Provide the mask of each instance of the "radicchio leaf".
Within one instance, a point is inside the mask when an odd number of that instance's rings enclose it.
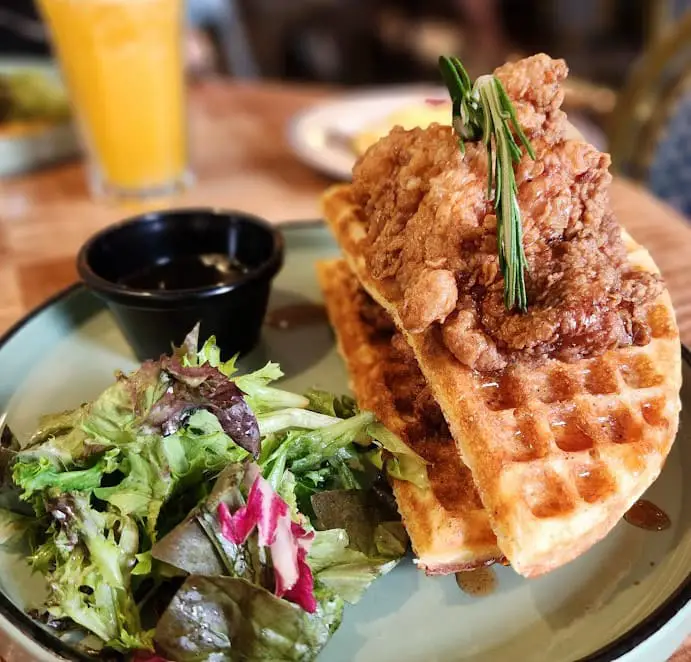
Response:
[[[304,610],[309,613],[314,613],[317,608],[317,600],[314,591],[314,578],[310,567],[307,562],[307,556],[308,550],[301,546],[298,551],[298,579],[294,586],[285,592],[283,596],[285,599],[298,605]]]
[[[232,513],[225,502],[218,505],[218,515],[223,536],[236,545],[242,545],[256,528],[259,545],[269,548],[275,575],[275,594],[297,603],[309,613],[313,613],[316,608],[313,577],[305,558],[314,536],[313,532],[307,532],[298,524],[291,521],[289,506],[273,489],[268,481],[258,474],[253,482],[248,495],[247,503]]]
[[[256,458],[260,449],[260,434],[257,420],[239,388],[216,368],[206,364],[199,366],[183,366],[177,357],[164,357],[161,361],[161,368],[171,377],[171,382],[165,394],[153,407],[147,419],[148,424],[161,429],[164,435],[174,434],[194,411],[201,409],[207,410],[217,417],[224,432],[230,436],[237,445],[246,450]]]
[[[259,558],[259,550],[256,541],[249,540],[245,545],[236,545],[222,534],[220,523],[215,514],[221,502],[234,511],[242,506],[244,502],[240,488],[245,471],[243,465],[236,463],[227,466],[219,476],[211,493],[204,504],[196,508],[177,526],[160,540],[155,543],[152,550],[152,557],[192,575],[196,574],[213,576],[225,574],[243,578],[253,583],[273,586],[273,580]]]

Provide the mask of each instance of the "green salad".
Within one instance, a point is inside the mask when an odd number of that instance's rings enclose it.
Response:
[[[35,121],[58,122],[68,121],[70,114],[69,104],[65,90],[60,83],[40,71],[27,69],[11,72],[0,72],[0,122],[21,121]]]
[[[58,630],[83,633],[79,646],[103,659],[108,655],[155,661],[314,660],[340,623],[345,603],[355,603],[373,580],[392,569],[406,552],[408,541],[393,501],[386,474],[423,485],[426,480],[425,463],[368,412],[358,410],[352,399],[314,390],[302,396],[270,385],[283,374],[273,362],[253,373],[237,375],[234,359],[223,362],[213,337],[199,349],[197,328],[173,354],[146,363],[129,375],[122,374],[96,399],[73,410],[43,417],[31,439],[22,447],[6,433],[3,440],[4,498],[14,506],[0,512],[0,544],[31,544],[30,566],[47,580],[48,596],[32,614]]]

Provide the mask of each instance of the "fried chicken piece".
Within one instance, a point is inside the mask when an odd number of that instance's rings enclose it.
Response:
[[[608,195],[610,158],[585,141],[566,139],[568,124],[560,106],[564,96],[560,84],[568,74],[565,63],[542,54],[500,67],[496,72],[514,103],[521,124],[532,143],[537,159],[524,155],[515,170],[527,265],[526,282],[529,304],[527,313],[507,312],[503,302],[503,280],[497,257],[497,222],[492,202],[487,200],[487,155],[482,143],[467,143],[462,154],[452,128],[438,125],[407,131],[397,128],[367,151],[354,168],[352,188],[356,203],[362,207],[368,231],[364,253],[369,270],[376,279],[390,281],[401,294],[400,307],[403,325],[409,333],[421,333],[439,323],[445,344],[458,360],[477,371],[499,370],[520,355],[539,359],[548,355],[570,361],[599,354],[610,348],[649,341],[646,311],[661,289],[659,277],[630,270],[617,221],[609,208]]]
[[[454,275],[451,271],[443,269],[429,269],[423,271],[407,290],[402,314],[403,324],[413,333],[419,333],[423,331],[434,322],[443,322],[446,318],[455,308],[458,294]]]

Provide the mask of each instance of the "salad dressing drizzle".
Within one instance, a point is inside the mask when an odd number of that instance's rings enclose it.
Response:
[[[650,501],[641,499],[636,501],[623,517],[630,524],[639,528],[650,531],[662,531],[670,528],[671,521],[668,515],[660,508]]]
[[[304,303],[306,304],[295,304],[287,305],[268,312],[266,319],[266,325],[272,328],[280,330],[290,330],[304,326],[309,326],[321,324],[326,324],[328,320],[326,312],[325,306],[320,304]]]
[[[456,572],[456,582],[459,588],[465,593],[473,597],[484,597],[490,595],[495,591],[497,584],[497,578],[494,570],[491,566],[487,566],[468,571]]]

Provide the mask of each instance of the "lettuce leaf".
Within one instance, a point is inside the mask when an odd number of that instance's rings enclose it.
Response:
[[[111,449],[103,455],[89,468],[67,471],[60,471],[46,456],[33,460],[25,460],[21,453],[13,466],[13,480],[23,491],[21,499],[28,500],[35,493],[50,488],[64,492],[79,491],[92,491],[99,486],[104,475],[114,472],[118,466],[119,449]]]
[[[332,393],[327,391],[315,389],[310,389],[305,394],[309,402],[308,408],[313,411],[331,416],[342,418],[348,418],[358,413],[358,408],[355,400],[350,396],[344,395],[339,397]]]
[[[139,542],[137,526],[132,519],[99,512],[90,507],[87,496],[74,494],[61,496],[48,503],[47,508],[57,524],[58,533],[44,553],[44,563],[51,554],[50,566],[55,566],[49,576],[50,593],[46,603],[48,612],[53,619],[69,618],[97,635],[111,646],[120,650],[152,647],[151,635],[142,629],[137,608],[130,588],[131,568],[134,564]]]
[[[125,476],[119,483],[110,487],[99,487],[93,490],[94,496],[112,505],[120,514],[134,517],[146,523],[147,532],[151,540],[155,540],[157,520],[162,507],[173,489],[173,477],[167,469],[167,465],[156,451],[156,439],[150,444],[124,452],[120,467]]]
[[[138,428],[156,400],[163,396],[168,386],[167,382],[158,365],[148,361],[129,376],[118,374],[116,382],[100,394],[96,399],[73,410],[45,416],[40,419],[38,428],[18,455],[18,459],[26,462],[43,458],[49,461],[58,469],[82,467],[95,455],[100,455],[109,449],[126,446],[135,441]]]
[[[401,555],[376,555],[370,556],[349,547],[349,538],[344,528],[316,532],[313,544],[308,556],[308,561],[315,575],[315,579],[329,588],[346,602],[353,604],[360,600],[364,592],[376,578],[387,573],[397,565]]]
[[[278,598],[266,589],[240,578],[192,576],[186,580],[157,624],[155,638],[158,649],[167,658],[182,662],[194,662],[208,660],[235,662],[258,661],[291,661],[308,662],[314,660],[340,624],[343,608],[343,601],[325,588],[317,588],[317,610],[311,615],[293,603]]]
[[[253,395],[253,393],[284,376],[284,375],[278,363],[268,362],[265,366],[253,372],[242,375],[234,378],[234,381],[242,391],[249,395]]]
[[[276,451],[271,459],[275,461],[283,454],[286,458],[287,466],[294,474],[299,475],[308,471],[317,469],[327,460],[338,453],[338,451],[357,441],[375,419],[374,415],[369,412],[362,412],[345,420],[337,419],[333,422],[322,425],[321,420],[315,421],[318,427],[304,432],[294,431]],[[296,414],[291,416],[294,422],[307,422]],[[315,416],[325,416],[318,414],[311,414]]]
[[[308,561],[315,575],[315,579],[331,589],[344,600],[351,603],[357,602],[368,587],[376,578],[387,573],[394,568],[407,551],[408,537],[397,513],[372,490],[335,490],[315,494],[311,499],[320,530],[316,532],[313,544],[308,555]]]
[[[391,477],[410,482],[422,489],[429,489],[429,483],[427,472],[427,462],[407,445],[397,436],[380,423],[375,423],[367,427],[367,433],[378,443],[379,447],[368,454],[369,458],[376,467],[381,470],[386,469],[386,473]]]
[[[295,428],[310,430],[320,429],[341,422],[341,419],[331,416],[304,409],[292,407],[264,414],[260,414],[257,418],[262,435],[269,435]]]
[[[269,411],[291,407],[306,408],[309,403],[309,398],[268,385],[284,376],[278,364],[269,362],[262,368],[253,372],[233,377],[236,372],[237,355],[224,363],[221,358],[220,350],[216,345],[216,340],[213,335],[206,341],[201,349],[197,351],[199,336],[198,324],[185,339],[182,346],[176,350],[174,355],[181,361],[183,366],[202,366],[206,364],[217,369],[227,377],[232,377],[234,382],[245,395],[245,399],[256,414]]]
[[[147,418],[147,423],[161,429],[164,435],[173,434],[184,425],[188,417],[193,413],[200,410],[207,410],[217,418],[224,432],[238,445],[257,457],[259,453],[260,435],[256,418],[254,414],[237,385],[217,369],[208,364],[186,367],[176,358],[171,359],[164,357],[161,361],[162,368],[173,381],[164,394],[153,406]]]
[[[0,508],[0,545],[4,545],[13,543],[24,538],[31,529],[36,526],[36,519],[8,510],[4,508]]]
[[[190,416],[185,427],[179,430],[173,435],[164,438],[162,442],[172,472],[181,483],[181,487],[200,482],[205,476],[216,475],[229,463],[238,462],[248,457],[249,452],[236,444],[232,438],[226,434],[216,416],[211,412],[200,410]]]
[[[93,401],[71,412],[66,412],[44,419],[38,430],[20,456],[28,459],[46,457],[56,465],[65,467],[82,464],[92,455],[114,447],[122,448],[137,443],[137,438],[143,435],[156,435],[165,436],[173,434],[186,425],[189,418],[197,411],[206,410],[215,416],[224,432],[238,445],[256,455],[259,449],[259,431],[255,416],[245,401],[239,388],[217,368],[207,364],[200,366],[183,366],[178,358],[163,357],[160,362],[145,362],[140,368],[129,375],[118,375],[117,381]]]
[[[125,451],[119,468],[126,478],[114,485],[95,489],[94,495],[115,507],[120,513],[133,516],[145,522],[148,535],[152,542],[158,538],[160,513],[171,500],[205,482],[208,478],[216,475],[229,464],[243,460],[249,455],[247,451],[237,446],[223,430],[217,418],[207,410],[200,410],[191,415],[185,427],[166,437],[143,435],[137,438],[137,443]],[[186,510],[179,516],[184,517]]]
[[[315,494],[312,498],[312,504],[317,520],[318,530],[345,529],[348,535],[350,547],[368,556],[375,556],[379,554],[393,552],[399,556],[405,553],[408,538],[402,533],[402,544],[392,551],[389,544],[386,549],[382,549],[379,542],[382,537],[379,527],[384,523],[401,521],[399,514],[373,490],[332,490]]]
[[[307,398],[297,394],[268,385],[284,376],[278,364],[269,362],[262,368],[254,372],[238,376],[233,379],[235,383],[245,395],[247,402],[256,415],[276,410],[288,408],[298,408],[303,409],[308,406],[309,402]]]
[[[219,371],[227,377],[231,377],[236,371],[236,363],[238,355],[233,356],[230,360],[224,362],[221,358],[220,348],[216,344],[216,338],[212,335],[205,342],[201,349],[198,350],[200,325],[198,323],[185,338],[181,347],[174,349],[173,355],[178,358],[184,367],[199,366],[206,364],[219,369]]]
[[[104,444],[100,441],[95,440],[82,426],[89,415],[90,409],[87,405],[83,406],[71,412],[65,412],[52,416],[45,416],[40,420],[38,429],[18,455],[25,459],[36,459],[45,458],[56,466],[67,466],[83,463],[92,455],[101,453],[106,448],[113,447],[110,443]],[[72,427],[64,427],[69,423]]]

